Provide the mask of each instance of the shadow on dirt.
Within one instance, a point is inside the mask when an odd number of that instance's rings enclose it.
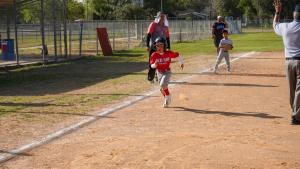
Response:
[[[188,108],[182,107],[172,107],[179,110],[175,110],[177,111],[182,111],[195,113],[202,114],[220,115],[231,117],[252,117],[268,119],[274,119],[283,118],[279,116],[274,116],[266,113],[248,112],[243,113],[235,112],[231,112],[215,111],[201,110]]]

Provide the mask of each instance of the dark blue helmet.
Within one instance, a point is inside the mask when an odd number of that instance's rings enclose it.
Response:
[[[158,37],[157,39],[156,37],[154,44],[156,45],[160,43],[161,45],[161,43],[165,45],[163,46],[166,46],[166,40],[164,38]]]

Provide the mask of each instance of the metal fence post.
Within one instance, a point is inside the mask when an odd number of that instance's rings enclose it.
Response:
[[[50,24],[47,24],[47,29],[48,27],[47,32],[46,38],[47,36],[46,40],[46,43],[49,44],[50,42]]]
[[[46,48],[45,43],[45,39],[44,24],[44,0],[40,0],[41,6],[41,16],[40,21],[41,19],[40,23],[41,21],[41,26],[42,42],[42,58],[43,62],[47,61],[45,59],[45,50]]]
[[[57,60],[57,46],[56,31],[56,5],[55,0],[52,0],[52,8],[53,24],[53,29],[54,33],[53,31],[54,45],[54,58],[56,62]]]
[[[64,24],[63,22],[64,32],[64,54],[66,58],[68,56],[68,52],[67,39],[67,7],[66,0],[63,0],[63,18],[64,16],[63,20]]]
[[[144,36],[144,23],[145,22],[141,21],[141,47],[143,47],[144,43],[144,39],[145,41]]]
[[[190,39],[195,40],[194,33],[194,21],[193,18],[191,23],[192,27],[191,26],[192,29],[192,33],[191,31],[192,37],[192,38]]]
[[[10,17],[9,19],[10,16],[8,11],[7,15],[6,20],[7,18],[7,28],[6,26],[7,30],[7,39],[10,39]]]
[[[127,44],[128,51],[130,48],[130,33],[129,20],[127,20],[127,29],[128,43],[127,41],[128,45]]]
[[[182,42],[182,21],[180,20],[179,28],[180,26],[179,30],[180,28],[179,37],[179,42]]]
[[[18,42],[18,34],[17,19],[17,7],[16,0],[13,1],[14,7],[14,17],[15,23],[14,21],[15,31],[15,38],[16,52],[16,57],[17,65],[19,65],[19,57]]]
[[[195,32],[196,40],[199,40],[198,28],[199,22],[197,21],[199,20],[195,21]]]
[[[37,42],[38,35],[38,31],[39,33],[38,27],[36,27],[35,32],[35,39]]]
[[[113,50],[115,50],[115,22],[113,22]]]
[[[21,33],[22,37],[21,35],[22,41],[23,43],[24,41],[24,31],[22,29]]]
[[[79,40],[79,55],[81,58],[82,54],[82,43],[83,29],[83,21],[80,21],[80,32],[79,37],[80,35]]]
[[[72,23],[69,23],[69,56],[72,56]]]
[[[136,19],[135,19],[134,23],[135,21],[135,36],[137,40],[138,38],[138,34],[139,36],[138,29],[139,31],[138,27],[138,23]]]
[[[99,55],[99,40],[98,35],[96,30],[96,32],[96,54]],[[96,29],[98,28],[98,21],[96,21]]]
[[[61,28],[61,24],[60,22],[59,29],[59,35],[60,49],[60,55],[62,56],[63,55],[62,48],[62,34],[61,30],[62,32]]]

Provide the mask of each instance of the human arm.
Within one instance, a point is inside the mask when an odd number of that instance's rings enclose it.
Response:
[[[151,68],[156,69],[157,67],[157,61],[155,61],[152,65],[151,63]]]
[[[151,37],[155,29],[155,23],[153,22],[149,25],[147,33],[147,37],[146,41],[147,51],[151,50],[150,49],[150,43]]]
[[[233,48],[233,44],[231,40],[223,40],[223,39],[220,41],[219,48],[222,48],[226,51],[234,49]]]
[[[155,69],[156,67],[157,69],[157,61],[155,53],[153,53],[150,58],[150,64],[151,68]]]
[[[275,14],[273,22],[273,27],[277,26],[276,25],[276,23],[278,23],[280,19],[280,14],[282,9],[282,5],[280,1],[281,0],[274,0],[274,3],[273,3],[275,10]]]
[[[180,68],[183,69],[184,67],[184,61],[181,55],[179,55],[178,58],[180,64]]]
[[[182,56],[177,52],[169,51],[169,56],[172,58],[178,58],[178,60],[180,64],[181,69],[185,68],[184,67],[184,61]]]
[[[212,29],[212,37],[214,40],[215,36],[216,24],[216,23],[214,23],[211,29]]]
[[[230,44],[225,44],[219,47],[222,48],[226,51],[234,49],[232,48],[234,47]]]
[[[279,22],[280,18],[280,14],[282,10],[282,5],[280,1],[281,0],[274,0],[274,3],[273,3],[275,10],[275,15],[273,21],[273,27],[276,34],[281,35],[282,35],[280,29],[280,24]]]
[[[150,49],[150,44],[151,34],[149,32],[147,35],[146,43],[147,51],[151,50]]]
[[[170,50],[170,37],[168,37],[166,38],[167,44],[167,49]]]

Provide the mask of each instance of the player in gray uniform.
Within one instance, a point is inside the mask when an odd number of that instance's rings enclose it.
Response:
[[[218,67],[218,66],[221,62],[224,57],[226,62],[228,72],[232,71],[231,70],[230,61],[229,53],[228,51],[233,49],[233,43],[228,37],[228,32],[227,30],[223,30],[223,37],[224,37],[220,42],[219,47],[220,49],[217,59],[214,69],[214,73],[217,73]]]

